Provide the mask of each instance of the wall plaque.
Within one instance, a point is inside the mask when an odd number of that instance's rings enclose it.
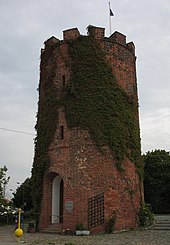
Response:
[[[69,201],[65,201],[65,210],[69,213],[71,213],[73,210],[73,201],[67,200]]]

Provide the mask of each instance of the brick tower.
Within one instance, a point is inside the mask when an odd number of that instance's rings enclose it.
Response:
[[[109,37],[105,37],[105,29],[93,26],[88,26],[88,36],[81,36],[77,28],[70,29],[63,32],[63,40],[52,37],[45,42],[45,48],[41,50],[40,78],[39,91],[39,102],[36,129],[38,134],[35,143],[35,154],[32,172],[34,191],[34,201],[36,212],[40,214],[38,220],[39,230],[51,226],[56,229],[75,231],[75,225],[82,223],[93,233],[104,231],[110,219],[115,219],[114,230],[135,228],[138,224],[138,212],[142,196],[140,172],[141,165],[140,152],[140,143],[138,109],[138,104],[135,57],[135,47],[133,42],[126,43],[126,37],[117,31]]]

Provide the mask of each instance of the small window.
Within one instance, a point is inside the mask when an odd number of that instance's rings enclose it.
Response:
[[[60,126],[60,138],[61,140],[64,139],[64,126]]]
[[[65,75],[62,75],[62,83],[64,87],[65,85]]]

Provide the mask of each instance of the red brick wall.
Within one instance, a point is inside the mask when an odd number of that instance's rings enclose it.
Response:
[[[96,147],[95,143],[91,139],[88,131],[75,129],[69,130],[67,126],[63,109],[61,108],[59,111],[58,125],[56,125],[56,133],[49,149],[51,164],[47,173],[44,178],[42,206],[39,225],[40,229],[46,227],[51,223],[52,181],[56,175],[60,175],[64,182],[64,201],[63,224],[63,229],[68,229],[75,230],[75,223],[83,223],[88,225],[88,199],[103,192],[104,194],[104,211],[105,223],[96,227],[91,229],[91,232],[96,233],[104,230],[108,219],[112,217],[114,211],[116,214],[116,220],[115,229],[125,229],[137,227],[137,214],[140,201],[139,181],[135,166],[130,160],[126,159],[123,164],[125,169],[123,174],[115,168],[114,159],[107,148],[107,156],[102,155]],[[126,37],[117,32],[104,41],[104,39],[100,40],[102,46],[107,53],[107,60],[111,63],[113,72],[116,77],[118,82],[128,94],[133,96],[137,100],[135,55],[134,54],[134,45],[131,43],[126,45]],[[45,85],[51,73],[55,71],[53,75],[53,80],[58,90],[58,96],[62,96],[62,89],[63,85],[62,80],[64,74],[66,85],[71,75],[71,68],[65,63],[70,61],[67,44],[64,42],[49,54],[46,47],[42,54],[40,80],[41,78],[40,99],[43,100]],[[64,32],[64,39],[74,38],[78,37],[79,33],[76,28]],[[73,201],[73,209],[70,214],[65,208],[65,204],[68,200]],[[97,39],[103,34],[103,28],[99,28],[94,31]],[[60,139],[60,126],[64,127],[64,138]]]
[[[68,30],[63,31],[63,36],[64,40],[76,39],[77,38],[81,35],[80,34],[77,28],[73,28]]]

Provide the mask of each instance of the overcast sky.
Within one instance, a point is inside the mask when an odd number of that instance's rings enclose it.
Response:
[[[6,165],[8,169],[8,174],[11,178],[8,189],[7,195],[10,196],[10,187],[14,190],[17,186],[17,182],[22,183],[28,176],[30,178],[33,159],[34,149],[34,128],[36,121],[36,117],[38,97],[37,89],[39,81],[39,77],[40,49],[44,47],[44,41],[53,36],[63,40],[63,31],[70,28],[77,27],[82,35],[86,35],[86,28],[89,24],[106,28],[106,32],[105,36],[109,36],[109,12],[107,0],[16,0],[0,0],[0,129],[0,166]],[[166,0],[127,0],[115,1],[111,0],[111,8],[114,14],[112,18],[112,32],[118,31],[127,36],[127,42],[133,41],[136,47],[137,65],[137,74],[139,98],[140,122],[142,150],[143,153],[153,150],[158,149],[170,150],[170,94],[170,1]],[[5,130],[3,129],[8,129],[31,133],[29,134],[23,134]]]

